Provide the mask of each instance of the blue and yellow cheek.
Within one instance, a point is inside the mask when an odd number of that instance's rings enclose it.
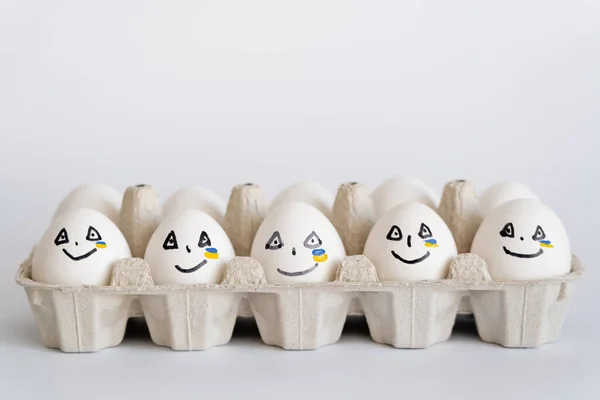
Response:
[[[425,240],[424,245],[428,248],[434,248],[439,247],[436,240],[434,239],[427,239],[429,240]]]
[[[218,256],[218,251],[216,248],[208,247],[210,248],[206,248],[206,250],[204,254],[205,258],[209,259],[214,260],[218,259],[219,255]]]
[[[312,251],[314,261],[318,263],[327,261],[328,257],[325,250],[323,249],[316,249]]]
[[[98,241],[97,243],[96,241],[96,248],[103,249],[107,247],[107,246],[106,242],[102,241]]]
[[[547,240],[541,240],[540,242],[539,240],[540,247],[545,248],[551,248],[555,247],[551,244],[551,241]]]

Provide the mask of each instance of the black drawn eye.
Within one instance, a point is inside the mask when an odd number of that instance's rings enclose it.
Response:
[[[322,241],[317,234],[313,231],[307,237],[304,241],[303,244],[306,248],[310,249],[314,249],[318,248],[322,246]]]
[[[86,240],[91,241],[98,241],[102,239],[99,233],[94,227],[90,226],[89,226],[86,237]]]
[[[402,240],[402,233],[399,227],[395,225],[393,225],[388,233],[386,237],[386,239],[394,241],[398,241]]]
[[[428,239],[433,237],[433,235],[430,229],[426,224],[422,223],[421,224],[420,229],[418,235],[421,239]]]
[[[198,245],[201,249],[202,248],[209,246],[210,248],[211,244],[211,241],[209,237],[205,231],[202,231],[199,240]]]
[[[280,235],[278,231],[275,231],[267,242],[265,246],[266,251],[267,250],[277,250],[282,248],[284,244],[283,243]]]
[[[64,244],[69,243],[69,240],[67,232],[65,228],[62,228],[59,232],[54,241],[54,244],[57,246]]]
[[[544,231],[541,226],[537,226],[536,230],[532,238],[535,241],[540,241],[545,239],[546,237],[546,235]]]
[[[170,232],[167,236],[163,244],[163,249],[168,250],[174,249],[178,249],[178,245],[176,236],[174,232],[175,231],[170,231]]]
[[[501,231],[500,234],[500,236],[510,238],[514,238],[514,228],[513,224],[509,222],[510,223],[507,223]]]

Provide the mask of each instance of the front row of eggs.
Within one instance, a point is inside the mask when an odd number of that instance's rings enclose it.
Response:
[[[486,261],[492,278],[499,281],[540,279],[566,274],[570,271],[571,251],[568,236],[560,220],[552,210],[538,200],[520,199],[510,201],[495,209],[486,217],[476,233],[471,250]],[[286,284],[333,281],[339,266],[346,255],[340,236],[328,218],[313,206],[298,202],[286,202],[272,209],[257,231],[250,255],[262,265],[268,282]],[[96,210],[80,208],[67,211],[55,218],[37,246],[32,259],[32,280],[40,282],[71,285],[109,285],[113,263],[131,256],[127,241],[113,221]],[[403,203],[392,208],[382,215],[374,225],[365,243],[364,254],[375,265],[380,281],[442,280],[447,277],[450,263],[457,255],[456,245],[451,232],[440,216],[431,208],[421,203]],[[189,209],[173,213],[163,220],[150,239],[144,257],[150,267],[155,284],[221,283],[228,262],[235,256],[235,251],[225,231],[213,217],[199,210]]]

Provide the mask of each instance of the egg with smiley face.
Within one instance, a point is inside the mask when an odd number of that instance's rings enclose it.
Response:
[[[147,246],[144,257],[150,267],[153,280],[155,284],[188,284],[205,283],[218,284],[222,281],[227,264],[235,255],[232,244],[224,230],[215,219],[206,213],[193,209],[189,209],[172,213],[164,219],[153,234]]]
[[[450,262],[457,256],[457,248],[451,232],[440,216],[432,209],[421,203],[403,203],[393,208],[381,216],[373,227],[367,239],[364,250],[364,254],[375,266],[380,281],[404,281],[437,280],[445,279],[448,274]]]
[[[343,244],[335,228],[327,217],[313,206],[299,202],[286,202],[272,209],[260,226],[253,242],[251,257],[260,262],[264,269],[267,282],[289,284],[316,282],[325,282],[334,280],[339,266],[346,255]]]
[[[502,281],[542,279],[569,273],[571,266],[571,252],[569,239],[564,226],[556,214],[548,207],[538,200],[532,199],[520,199],[510,201],[493,210],[483,221],[476,234],[470,251],[480,256],[487,262],[490,275],[493,279]]]
[[[62,213],[54,220],[37,245],[32,260],[32,280],[50,284],[75,285],[89,285],[104,286],[109,284],[113,265],[116,261],[131,257],[131,253],[125,238],[116,225],[105,215],[95,210],[83,208],[75,208]]]

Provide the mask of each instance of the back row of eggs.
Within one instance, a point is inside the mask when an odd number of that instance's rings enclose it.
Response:
[[[427,184],[416,178],[397,176],[383,182],[371,192],[370,196],[377,216],[380,216],[395,206],[402,203],[420,202],[434,209],[439,205],[439,197]],[[66,196],[55,211],[53,218],[70,209],[83,207],[95,209],[110,218],[113,222],[117,223],[123,195],[109,186],[100,184],[86,184],[76,188]],[[181,211],[191,208],[204,211],[223,225],[227,202],[211,190],[198,186],[190,186],[178,190],[167,199],[163,206],[163,215],[167,216],[176,211]],[[297,201],[311,205],[330,218],[334,200],[333,194],[320,184],[312,182],[300,182],[281,191],[272,201],[270,206],[271,210],[284,202]],[[495,208],[511,200],[523,198],[539,199],[527,186],[517,182],[501,182],[492,186],[483,193],[479,199],[482,216],[486,216]]]
[[[266,218],[256,235],[251,256],[263,264],[268,280],[272,282],[313,282],[333,280],[337,267],[345,255],[344,248],[334,227],[323,214],[302,203],[289,203],[293,198],[288,191],[288,198],[283,197],[279,205],[288,203],[287,207],[271,206],[275,209]],[[438,215],[429,207],[414,202],[395,207],[375,224],[365,247],[365,255],[375,263],[381,280],[404,280],[441,279],[446,276],[448,263],[456,254],[456,247],[450,231]],[[59,252],[49,252],[49,246],[40,246],[34,257],[33,279],[50,283],[89,284],[107,284],[113,261],[131,256],[126,241],[116,226],[97,211],[87,210],[81,213],[64,211],[54,222],[40,243],[49,244],[53,232],[59,231],[53,241],[54,246],[60,247],[67,260],[56,257]],[[209,215],[188,208],[178,212],[172,211],[152,236],[145,255],[157,284],[172,283],[220,282],[226,263],[235,256],[232,245],[219,222]],[[94,261],[105,265],[90,271],[78,269],[79,263],[100,251],[101,256],[95,256]],[[114,244],[107,250],[107,244],[97,228],[109,234]],[[58,265],[62,261],[69,265],[64,268],[35,268],[41,264]],[[185,197],[176,193],[175,198],[182,208],[198,206],[193,204],[181,205]],[[79,243],[92,242],[93,247],[77,253]],[[405,266],[420,266],[403,270],[393,263],[399,261]],[[81,199],[85,193],[94,192],[88,188],[75,198]],[[512,272],[512,279],[519,279],[518,272],[519,268]],[[535,269],[529,268],[528,278],[536,275]],[[210,263],[215,264],[213,268],[201,268]],[[404,247],[394,249],[404,239]],[[197,258],[198,251],[203,252],[203,257]],[[198,233],[198,226],[207,228]],[[515,257],[529,260],[535,257]],[[172,268],[162,268],[168,264],[173,264]],[[485,253],[485,248],[474,252]],[[207,193],[198,191],[199,197]]]

